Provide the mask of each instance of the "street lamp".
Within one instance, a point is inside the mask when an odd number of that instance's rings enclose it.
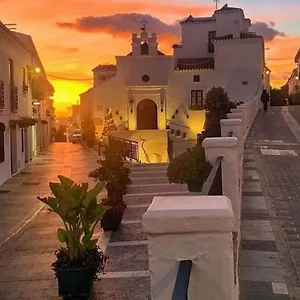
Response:
[[[35,71],[38,75],[41,71],[42,70],[38,67],[37,68],[36,66]]]

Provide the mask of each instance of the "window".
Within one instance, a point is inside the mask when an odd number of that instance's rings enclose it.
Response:
[[[26,85],[27,83],[26,69],[27,68],[23,67],[23,84]]]
[[[209,31],[208,34],[208,51],[209,53],[213,53],[214,51],[214,46],[212,42],[216,37],[216,31]]]
[[[10,94],[11,110],[12,112],[16,112],[18,108],[18,93],[17,89],[14,84],[14,61],[11,59],[9,59],[9,78]]]
[[[24,153],[24,130],[22,127],[21,132],[21,139],[22,145],[21,143],[22,149],[22,153]]]
[[[203,109],[203,90],[191,90],[191,98],[190,109]]]
[[[0,163],[4,162],[5,158],[4,139],[5,139],[5,127],[4,123],[1,123],[0,121]]]
[[[5,103],[4,100],[4,82],[2,81],[0,81],[0,110],[3,110],[4,108]]]
[[[193,77],[193,81],[196,82],[200,82],[200,75],[194,75]]]

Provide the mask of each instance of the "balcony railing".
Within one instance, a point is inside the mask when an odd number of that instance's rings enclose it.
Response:
[[[18,111],[18,101],[19,103],[18,94],[18,88],[16,86],[12,86],[14,87],[11,87],[11,93],[10,97],[11,103],[11,112],[15,112],[14,113]]]
[[[171,300],[188,300],[188,290],[190,278],[190,276],[192,268],[192,260],[183,260],[179,262],[179,265],[177,275],[173,292]]]
[[[130,161],[138,163],[139,161],[139,155],[138,142],[124,139],[111,136],[109,136],[108,139],[108,147],[112,152],[125,151],[126,158]]]

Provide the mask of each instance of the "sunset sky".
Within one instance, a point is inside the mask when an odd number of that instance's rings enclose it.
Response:
[[[79,100],[79,95],[92,85],[92,73],[91,69],[101,63],[114,63],[114,56],[127,54],[130,50],[130,40],[132,32],[138,32],[140,27],[140,21],[144,16],[148,21],[149,31],[159,33],[159,49],[168,54],[172,53],[172,44],[180,42],[178,20],[192,14],[194,17],[212,15],[215,5],[212,0],[161,0],[147,1],[125,0],[0,0],[0,20],[4,23],[17,23],[17,31],[30,34],[33,38],[49,78],[56,90],[55,97],[56,116],[62,116],[68,113],[68,107]],[[300,47],[300,0],[228,0],[229,5],[243,8],[247,18],[251,18],[254,31],[265,36],[268,50],[266,52],[268,65],[272,71],[272,85],[281,86],[286,82],[292,70],[295,66],[293,58]],[[79,81],[59,79],[55,77],[64,78],[83,79]],[[227,2],[221,0],[219,5],[223,5]]]

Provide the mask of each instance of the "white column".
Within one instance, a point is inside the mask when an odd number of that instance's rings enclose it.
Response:
[[[243,124],[242,119],[223,119],[220,121],[221,129],[221,136],[224,137],[228,137],[229,133],[232,132],[232,136],[237,138],[240,152],[243,153]]]
[[[246,131],[251,125],[250,126],[250,122],[249,109],[248,104],[243,104],[239,105],[236,109],[237,114],[238,113],[243,113],[244,115],[244,119]]]
[[[143,229],[148,234],[149,266],[151,277],[151,288],[152,300],[171,300],[180,260],[192,260],[192,266],[188,294],[188,300],[195,300],[205,299],[214,300],[237,300],[237,293],[234,281],[233,247],[232,240],[233,216],[230,200],[224,196],[155,196],[152,203],[143,217]]]
[[[245,118],[244,112],[235,112],[231,113],[228,113],[227,116],[228,119],[241,119],[242,121],[243,133],[243,137],[246,133],[246,129]]]
[[[241,202],[240,196],[241,182],[239,178],[239,164],[240,160],[239,153],[238,141],[236,137],[222,137],[220,138],[206,138],[202,143],[202,145],[205,150],[205,155],[207,160],[212,164],[213,164],[219,156],[223,156],[221,167],[222,167],[222,179],[223,195],[227,196],[231,201],[235,219],[234,231],[238,232],[240,228],[240,207],[241,209],[240,200]]]

